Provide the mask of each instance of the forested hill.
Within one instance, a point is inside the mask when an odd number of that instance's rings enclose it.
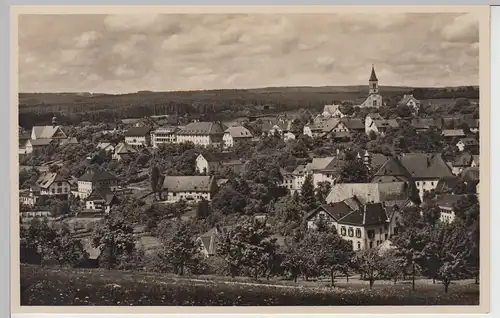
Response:
[[[360,102],[367,94],[367,85],[354,86],[294,87],[274,87],[250,89],[160,92],[142,91],[134,93],[114,95],[110,94],[70,93],[19,93],[19,117],[20,125],[27,127],[37,124],[49,123],[54,115],[58,117],[61,124],[72,124],[87,120],[95,122],[114,122],[121,118],[139,117],[163,114],[195,115],[204,114],[207,120],[221,120],[258,113],[291,111],[301,109],[319,110],[326,104],[345,101]],[[387,86],[380,86],[380,93],[387,99],[396,99],[403,95],[409,93],[420,99],[467,97],[477,99],[479,94],[478,87],[440,88],[435,89]]]

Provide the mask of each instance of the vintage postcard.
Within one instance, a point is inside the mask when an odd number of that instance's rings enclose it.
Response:
[[[489,117],[489,6],[373,6],[97,7],[24,7],[12,8],[12,139],[12,312],[124,313],[197,312],[363,313],[436,312],[479,313],[489,311],[489,122],[479,120]]]

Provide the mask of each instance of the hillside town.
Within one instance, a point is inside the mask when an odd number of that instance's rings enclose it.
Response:
[[[164,271],[182,275],[188,272],[235,276],[286,276],[296,280],[322,276],[326,268],[334,285],[335,275],[359,274],[371,284],[384,276],[373,276],[373,258],[380,257],[377,272],[389,267],[392,271],[383,274],[395,281],[415,274],[415,261],[419,264],[418,275],[442,281],[447,292],[451,280],[479,276],[478,232],[479,216],[479,134],[478,103],[462,98],[450,100],[453,111],[445,117],[435,118],[429,110],[433,102],[417,100],[412,94],[402,94],[389,105],[380,92],[376,71],[372,65],[365,100],[336,102],[325,106],[320,113],[304,110],[294,115],[284,114],[253,116],[228,122],[190,119],[169,115],[122,119],[108,124],[85,122],[78,126],[63,126],[54,116],[51,123],[19,128],[19,215],[21,227],[21,262],[36,264],[68,264],[78,267]],[[468,246],[455,267],[468,270],[441,272],[450,262],[446,259],[430,259],[427,243],[435,235],[452,235],[451,240],[465,240],[461,246]],[[418,250],[423,259],[400,252]],[[461,233],[455,233],[449,224],[459,224]],[[179,255],[179,244],[190,250]],[[254,258],[242,256],[253,251]],[[431,262],[437,269],[426,268]]]

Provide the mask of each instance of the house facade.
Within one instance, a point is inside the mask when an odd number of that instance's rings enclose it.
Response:
[[[80,199],[85,199],[90,196],[93,190],[97,188],[108,188],[114,192],[119,188],[119,181],[117,177],[106,171],[102,170],[90,170],[79,178],[77,183],[78,187],[78,195]]]
[[[113,160],[115,160],[119,161],[132,156],[137,153],[137,150],[132,146],[126,143],[119,143],[115,148],[112,157]]]
[[[478,153],[479,151],[479,142],[474,138],[464,138],[460,140],[456,145],[460,152],[461,151],[469,151],[474,153]]]
[[[132,146],[143,147],[147,147],[151,145],[151,128],[146,126],[142,126],[140,127],[133,127],[129,129],[125,132],[125,143]]]
[[[379,246],[385,241],[390,239],[391,235],[391,217],[389,216],[382,203],[372,203],[362,204],[355,198],[351,198],[344,201],[326,205],[323,205],[309,213],[306,217],[306,222],[309,229],[314,229],[321,222],[330,227],[334,227],[339,235],[350,243],[354,251],[372,248]]]
[[[34,185],[38,188],[40,195],[45,196],[55,196],[66,195],[70,194],[70,184],[67,179],[63,177],[57,173],[46,172],[39,177]]]
[[[223,137],[223,141],[225,149],[226,148],[230,148],[234,146],[238,142],[251,140],[253,137],[252,133],[246,128],[242,126],[232,126],[225,130]]]
[[[190,203],[194,203],[203,199],[210,202],[218,189],[216,179],[211,176],[166,176],[164,180],[162,191],[165,195],[163,197],[169,202],[176,202],[182,200],[184,200]]]
[[[191,142],[197,145],[203,146],[214,145],[221,145],[223,142],[224,131],[228,128],[220,122],[194,122],[190,123],[183,128],[178,131],[176,139],[177,143]]]
[[[178,128],[174,126],[170,126],[172,127],[161,127],[151,132],[151,135],[152,147],[157,149],[160,144],[171,144],[176,143],[177,139],[176,132]]]
[[[398,106],[406,106],[410,107],[413,111],[413,113],[417,113],[421,104],[421,102],[415,98],[412,94],[405,94],[398,104]]]
[[[108,214],[110,212],[112,205],[118,202],[117,198],[113,192],[111,191],[109,187],[99,187],[92,190],[91,194],[87,197],[85,201],[86,211],[91,212],[100,212]]]

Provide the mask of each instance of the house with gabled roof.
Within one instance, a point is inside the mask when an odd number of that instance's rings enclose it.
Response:
[[[325,105],[323,110],[322,115],[325,118],[342,118],[347,116],[340,110],[340,106],[342,105],[331,104],[333,105]]]
[[[461,151],[469,151],[476,154],[479,152],[479,143],[477,139],[473,138],[463,138],[456,144],[457,148]]]
[[[456,156],[453,160],[452,163],[452,171],[454,175],[459,175],[465,168],[470,167],[472,166],[473,162],[473,158],[472,154],[469,153],[464,151]]]
[[[138,127],[132,127],[127,130],[124,135],[125,137],[125,142],[129,145],[134,146],[147,147],[151,145],[151,134],[150,134],[152,130],[151,127],[147,126],[140,126]]]
[[[224,152],[212,153],[206,153],[198,155],[195,161],[195,171],[200,174],[208,175],[212,175],[220,171],[226,167],[230,166],[238,171],[242,169],[245,162],[237,157],[236,153],[229,151],[222,151]]]
[[[116,204],[118,203],[118,199],[114,192],[108,187],[98,187],[93,189],[89,196],[85,199],[85,203],[86,209],[84,212],[97,213],[109,213],[111,209],[112,205]]]
[[[334,227],[340,236],[351,243],[353,250],[360,250],[377,247],[390,238],[392,234],[391,217],[382,203],[362,203],[355,197],[345,200],[320,206],[306,215],[305,220],[309,229],[315,229],[319,222],[324,222],[325,225]]]
[[[130,145],[122,142],[117,145],[114,149],[114,154],[113,152],[112,158],[113,160],[117,160],[119,161],[132,156],[137,153],[137,149]]]
[[[88,171],[78,179],[78,195],[81,199],[85,199],[91,194],[94,189],[107,187],[114,192],[118,189],[119,185],[119,181],[117,177],[107,171],[98,169],[92,169]]]
[[[241,141],[247,141],[252,139],[253,137],[252,133],[246,128],[243,126],[232,126],[225,130],[223,138],[224,146],[225,148],[229,148],[234,146],[237,143]]]
[[[395,119],[384,119],[380,114],[376,113],[369,113],[365,118],[365,132],[368,136],[372,131],[378,135],[382,135],[386,133],[388,129],[399,128],[399,122]]]
[[[34,186],[40,195],[53,196],[67,195],[70,194],[70,185],[67,179],[58,173],[51,172],[47,172],[40,175],[36,182]]]
[[[166,176],[163,183],[162,192],[165,193],[166,202],[176,202],[182,199],[192,203],[198,202],[203,199],[210,201],[218,190],[216,178],[212,176]]]
[[[399,101],[398,106],[406,106],[410,107],[413,111],[413,113],[417,113],[421,104],[421,102],[414,97],[413,94],[405,94],[401,100]]]
[[[219,145],[223,143],[223,139],[224,133],[227,128],[225,125],[220,122],[193,122],[188,124],[182,128],[177,132],[177,143],[190,142],[194,143],[196,145],[206,146],[211,145]]]
[[[451,169],[443,159],[441,153],[404,153],[399,156],[395,156],[389,159],[374,175],[372,181],[377,183],[386,182],[402,181],[414,183],[418,192],[420,198],[422,201],[424,192],[434,190],[441,178],[454,176]]]

